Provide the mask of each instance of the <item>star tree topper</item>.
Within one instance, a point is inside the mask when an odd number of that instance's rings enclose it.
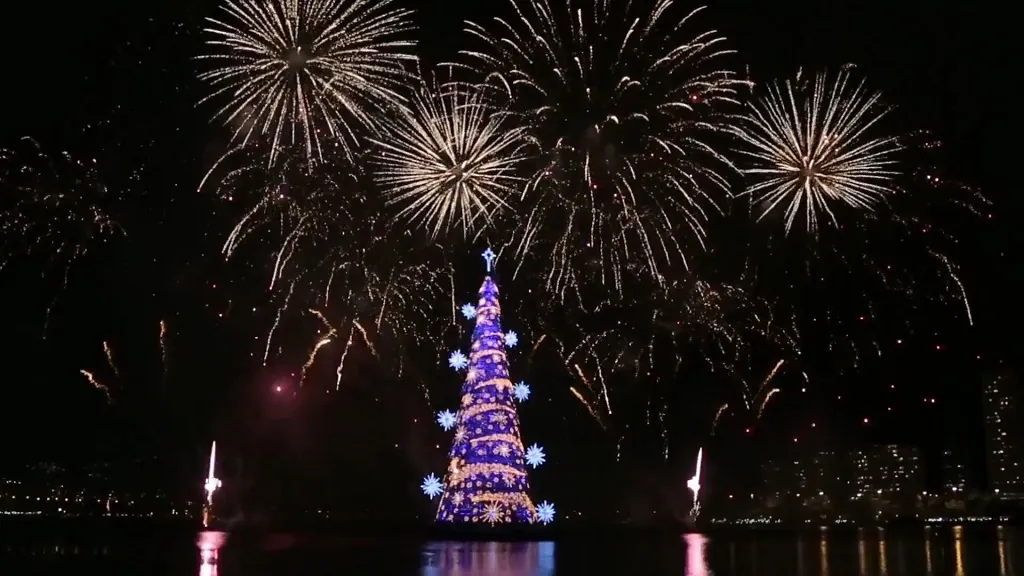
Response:
[[[494,261],[498,256],[493,252],[491,248],[487,248],[482,255],[486,263],[488,274],[492,271]]]

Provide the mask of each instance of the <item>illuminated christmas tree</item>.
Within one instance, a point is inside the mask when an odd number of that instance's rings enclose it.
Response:
[[[554,516],[554,507],[548,502],[535,506],[528,495],[529,486],[527,466],[536,467],[545,462],[544,450],[535,444],[525,449],[521,440],[516,404],[529,398],[529,387],[524,383],[512,384],[505,350],[518,344],[518,335],[502,330],[498,289],[490,275],[495,255],[489,248],[484,254],[488,274],[481,286],[477,305],[465,304],[461,311],[467,319],[476,318],[469,355],[456,351],[449,356],[449,364],[453,369],[466,371],[458,413],[443,411],[438,414],[438,422],[446,431],[455,428],[455,436],[449,456],[449,466],[443,482],[432,474],[425,478],[421,488],[431,498],[442,495],[435,521],[446,523],[479,523],[492,524],[550,522]]]

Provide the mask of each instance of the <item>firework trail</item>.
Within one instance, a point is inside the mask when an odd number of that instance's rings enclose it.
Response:
[[[347,340],[342,352],[341,357],[338,363],[336,370],[335,391],[339,391],[340,389],[342,377],[344,372],[345,362],[353,341],[353,337],[354,327],[349,327]]]
[[[61,285],[50,300],[45,312],[42,333],[43,339],[46,339],[49,333],[49,329],[52,313],[60,296],[67,291],[71,269],[71,264],[81,253],[75,253],[72,256],[70,261],[64,265]]]
[[[384,121],[382,135],[375,142],[379,150],[375,157],[379,185],[393,203],[402,207],[398,215],[428,228],[433,237],[454,226],[461,225],[464,234],[491,223],[493,213],[507,207],[506,198],[517,193],[522,179],[515,174],[525,158],[525,143],[521,128],[504,125],[497,114],[493,114],[479,89],[463,84],[440,84],[435,80],[422,82],[408,110],[401,111],[396,118]]]
[[[745,144],[739,151],[751,159],[751,165],[743,171],[752,182],[745,191],[762,210],[759,220],[780,206],[785,208],[785,228],[788,233],[801,213],[808,230],[814,233],[823,214],[835,225],[839,224],[832,204],[841,204],[857,210],[870,210],[895,192],[896,153],[901,149],[896,136],[873,136],[889,109],[880,104],[881,94],[867,91],[864,83],[851,80],[851,67],[847,66],[832,80],[823,72],[808,84],[799,73],[794,80],[769,85],[765,94],[749,105],[735,131]]]
[[[763,415],[763,413],[768,404],[769,400],[777,393],[779,392],[779,389],[773,388],[766,393],[760,403],[757,413],[756,419],[759,420]]]
[[[754,394],[754,398],[761,396],[769,384],[775,377],[786,360],[780,359],[774,366],[758,388]],[[766,396],[762,401],[762,411],[763,409],[763,405],[768,401]],[[746,398],[747,402],[747,408],[751,409],[750,401]],[[768,396],[770,396],[770,392]]]
[[[671,0],[659,0],[649,12],[630,2],[533,0],[512,3],[518,17],[507,20],[498,18],[488,25],[468,23],[468,32],[479,44],[463,53],[470,66],[505,99],[511,124],[523,127],[532,144],[540,150],[521,198],[523,205],[517,231],[516,259],[521,263],[527,256],[539,258],[545,268],[546,289],[562,299],[574,294],[576,284],[597,281],[625,294],[624,279],[630,276],[662,283],[662,275],[673,263],[686,263],[689,244],[704,246],[706,222],[727,196],[725,172],[734,169],[713,143],[727,130],[721,109],[736,103],[737,90],[745,84],[719,63],[729,52],[716,32],[699,30],[689,35],[700,9],[682,13]]]
[[[587,401],[579,391],[574,387],[570,386],[570,391],[583,405],[598,424],[604,429],[607,429],[600,415],[591,403]]]
[[[283,314],[288,307],[291,301],[297,281],[290,282],[288,291],[284,298],[284,303],[278,307],[273,323],[266,337],[266,343],[262,362],[265,367],[269,358],[274,335],[280,325]]]
[[[168,332],[166,320],[161,320],[159,324],[159,336],[158,338],[161,356],[162,376],[164,382],[166,382],[169,366],[169,361],[167,340]]]
[[[409,10],[395,8],[392,0],[225,0],[220,17],[207,19],[205,31],[207,53],[198,58],[210,67],[198,77],[209,85],[212,93],[202,101],[223,99],[227,102],[215,114],[215,118],[232,127],[234,142],[244,145],[259,137],[270,144],[269,164],[278,160],[278,151],[295,144],[302,146],[308,160],[321,162],[340,153],[351,158],[358,128],[372,127],[376,115],[400,107],[401,99],[396,91],[410,76],[403,65],[416,59],[408,52],[414,44],[405,39],[414,29]]]
[[[116,379],[120,379],[120,374],[114,359],[113,350],[105,340],[102,344],[105,355],[108,365],[111,369]]]
[[[111,191],[101,178],[96,161],[76,158],[66,151],[55,155],[48,154],[37,141],[31,138],[22,138],[16,148],[0,150],[0,196],[3,202],[3,210],[0,214],[0,228],[4,241],[0,246],[0,265],[16,258],[40,258],[39,267],[45,275],[52,272],[60,274],[60,285],[49,302],[44,318],[43,337],[47,336],[51,315],[59,297],[67,290],[72,270],[79,260],[110,239],[125,235],[122,227],[110,214],[109,207],[119,200],[119,196]]]
[[[723,415],[725,414],[729,407],[729,403],[723,403],[718,409],[712,421],[710,435],[713,436],[717,430],[718,425]]]
[[[337,334],[337,330],[329,323],[323,313],[317,310],[308,311],[315,316],[326,327],[328,331],[325,336],[319,339],[311,350],[306,361],[302,367],[299,384],[301,388],[305,381],[307,372],[315,362],[318,355],[321,349],[331,343]]]
[[[611,416],[612,412],[610,397],[604,376],[604,370],[601,360],[596,351],[597,346],[606,335],[602,334],[592,338],[586,337],[567,354],[562,353],[562,360],[567,369],[578,377],[580,381],[599,401],[603,398],[607,413]],[[594,375],[599,388],[595,387],[591,380],[587,376],[579,363],[588,361],[593,368]]]
[[[773,367],[767,376],[762,382],[752,396],[744,386],[743,397],[747,413],[754,413],[754,407],[751,402],[757,402],[755,421],[760,420],[771,398],[780,391],[778,388],[767,388],[779,372],[785,361],[780,359]],[[710,432],[710,436],[714,436],[716,432],[721,419],[729,409],[729,403],[723,403],[717,410],[712,420]]]
[[[103,393],[108,404],[113,404],[113,400],[109,388],[103,384],[89,371],[83,369],[80,373],[93,388]]]
[[[929,251],[930,255],[944,265],[949,278],[956,286],[962,303],[964,307],[968,324],[974,325],[972,310],[966,289],[959,275],[959,269],[943,254],[932,251]]]

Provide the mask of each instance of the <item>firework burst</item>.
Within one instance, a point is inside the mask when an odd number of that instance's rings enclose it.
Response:
[[[272,166],[259,161],[252,147],[242,147],[222,158],[203,184],[230,205],[238,205],[236,222],[223,248],[225,258],[240,260],[257,269],[269,265],[268,298],[276,309],[260,351],[264,365],[294,351],[275,336],[282,327],[313,328],[317,338],[303,365],[301,383],[306,384],[318,358],[334,355],[337,362],[335,387],[340,386],[345,367],[356,353],[379,362],[385,353],[401,358],[409,347],[437,333],[429,330],[437,316],[428,312],[445,297],[450,269],[437,250],[417,244],[409,231],[392,233],[392,220],[386,217],[383,204],[367,190],[353,164],[312,164],[297,146]],[[401,370],[402,362],[388,362],[387,367]]]
[[[270,249],[272,268],[268,287],[272,291],[283,277],[291,273],[287,268],[295,263],[295,274],[309,266],[309,262],[297,263],[292,260],[299,252],[310,251],[312,260],[319,262],[331,252],[336,235],[349,236],[348,229],[354,232],[365,197],[359,182],[359,174],[348,165],[316,165],[296,147],[279,156],[278,163],[269,166],[261,161],[261,151],[252,147],[238,146],[220,158],[199,186],[201,190],[210,189],[228,205],[239,207],[235,223],[222,248],[225,257],[230,258],[249,241],[260,244],[262,249]],[[342,245],[349,245],[351,238],[345,237]]]
[[[546,288],[563,298],[576,283],[598,281],[622,293],[624,276],[646,277],[659,283],[672,262],[686,262],[688,244],[703,245],[707,220],[727,195],[724,171],[732,167],[712,144],[713,134],[726,132],[717,110],[734,102],[741,83],[720,62],[727,53],[721,37],[711,30],[687,34],[700,10],[681,12],[671,0],[660,0],[650,12],[629,2],[536,0],[514,4],[517,18],[495,20],[489,25],[469,24],[468,31],[482,45],[465,53],[468,63],[506,99],[509,112],[541,152],[523,192],[525,205],[516,234],[518,260],[529,254],[546,259]]]
[[[225,0],[220,17],[207,19],[207,54],[198,58],[212,66],[199,77],[210,85],[212,92],[205,100],[224,98],[227,102],[214,116],[232,127],[235,143],[246,143],[257,137],[269,141],[272,146],[267,162],[275,163],[280,147],[301,143],[309,159],[324,160],[326,138],[341,144],[341,152],[350,153],[358,128],[372,125],[375,113],[394,108],[401,100],[395,90],[408,76],[403,64],[415,58],[406,52],[413,44],[403,38],[413,30],[410,11],[396,8],[391,0]]]
[[[303,371],[307,374],[321,355],[334,354],[336,364],[333,388],[340,389],[346,365],[353,352],[361,347],[378,366],[394,372],[400,377],[405,370],[410,351],[417,345],[429,343],[435,350],[439,344],[438,336],[443,333],[443,320],[435,312],[438,303],[445,301],[452,271],[437,250],[401,249],[394,240],[382,237],[375,240],[377,248],[368,252],[334,260],[328,266],[326,279],[306,303],[320,307],[309,311],[319,323],[316,341],[310,349]],[[418,381],[423,393],[429,397],[429,391],[424,381]]]
[[[884,197],[871,211],[863,211],[857,219],[822,228],[812,237],[785,234],[783,230],[755,231],[744,245],[745,257],[757,271],[759,289],[778,304],[778,308],[798,330],[803,349],[820,351],[805,358],[830,357],[829,366],[815,367],[802,366],[803,370],[859,368],[865,360],[882,354],[895,340],[879,340],[879,334],[886,333],[910,337],[935,319],[961,318],[967,325],[973,322],[968,286],[962,278],[959,264],[970,251],[967,230],[975,230],[980,222],[990,216],[990,203],[978,190],[944,177],[933,165],[934,154],[942,144],[925,131],[902,136],[898,144],[912,169],[899,177],[891,187],[898,192]]]
[[[784,210],[785,228],[788,234],[801,214],[808,231],[815,232],[823,215],[834,225],[838,224],[835,207],[841,205],[860,211],[870,210],[895,192],[895,182],[898,175],[895,157],[900,148],[896,136],[875,135],[889,109],[881,104],[881,93],[867,91],[864,81],[856,82],[851,77],[851,67],[847,66],[833,79],[822,72],[809,83],[799,73],[794,80],[768,85],[764,94],[752,102],[741,117],[736,133],[746,145],[738,150],[752,161],[743,171],[750,183],[744,193],[750,195],[761,210],[760,219],[777,210]]]
[[[121,198],[103,182],[95,160],[74,158],[68,151],[53,155],[46,152],[35,139],[23,138],[16,148],[0,150],[0,192],[4,205],[1,226],[5,241],[0,247],[0,267],[11,259],[18,257],[39,257],[45,262],[40,268],[44,274],[55,271],[60,275],[60,287],[47,309],[44,333],[57,298],[67,288],[71,272],[75,264],[90,251],[112,238],[124,235],[124,231],[109,209]]]
[[[410,109],[402,112],[393,120],[385,120],[381,138],[375,142],[380,150],[376,157],[379,184],[393,203],[402,206],[399,216],[421,224],[435,237],[444,230],[460,224],[465,235],[481,224],[489,224],[493,213],[507,206],[505,198],[517,192],[521,179],[514,174],[524,158],[525,143],[520,128],[504,125],[487,104],[481,91],[465,84],[439,84],[435,81],[424,81],[414,96]]]
[[[630,406],[642,405],[646,423],[667,434],[667,408],[672,398],[687,393],[686,388],[677,385],[681,378],[712,378],[738,387],[737,392],[748,409],[763,396],[764,382],[759,386],[749,384],[751,375],[761,373],[764,357],[794,357],[797,353],[797,343],[788,329],[773,316],[770,303],[753,295],[746,278],[733,284],[714,282],[692,275],[687,280],[672,284],[652,295],[645,306],[635,303],[626,308],[608,305],[601,314],[588,315],[595,326],[615,326],[611,329],[589,330],[586,324],[577,322],[580,332],[550,338],[574,383],[574,394],[604,426],[603,418]]]

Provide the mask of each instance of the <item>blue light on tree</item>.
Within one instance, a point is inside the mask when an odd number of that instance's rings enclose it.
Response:
[[[476,307],[468,303],[461,306],[461,313],[466,319],[470,320],[475,319],[476,315]]]
[[[480,288],[471,346],[468,356],[450,357],[449,364],[460,369],[468,366],[462,388],[460,406],[455,422],[456,431],[449,455],[448,469],[436,518],[438,522],[490,524],[519,523],[534,523],[540,521],[529,494],[527,463],[539,455],[525,450],[520,436],[519,421],[516,409],[515,388],[511,380],[506,354],[507,336],[502,329],[498,288],[490,275],[496,255],[489,249],[484,253],[488,274]],[[540,463],[545,458],[541,450]]]
[[[421,489],[425,495],[432,499],[439,495],[443,492],[443,487],[441,481],[433,473],[425,477],[421,485]]]
[[[553,521],[555,516],[555,508],[553,504],[547,501],[545,501],[536,506],[536,515],[538,521],[546,525]]]
[[[449,355],[448,362],[450,367],[456,370],[461,370],[467,367],[469,363],[469,359],[460,351],[454,351]]]
[[[456,414],[455,414],[449,410],[442,410],[437,415],[437,423],[446,431],[452,430],[456,423]]]
[[[536,468],[545,463],[546,457],[542,448],[536,444],[532,444],[527,450],[525,456],[526,461],[531,467]]]
[[[522,402],[528,399],[530,395],[531,391],[529,385],[522,381],[521,381],[513,386],[513,396],[518,402]]]
[[[504,336],[504,340],[506,347],[513,348],[518,344],[519,340],[517,333],[513,331],[507,331]]]

